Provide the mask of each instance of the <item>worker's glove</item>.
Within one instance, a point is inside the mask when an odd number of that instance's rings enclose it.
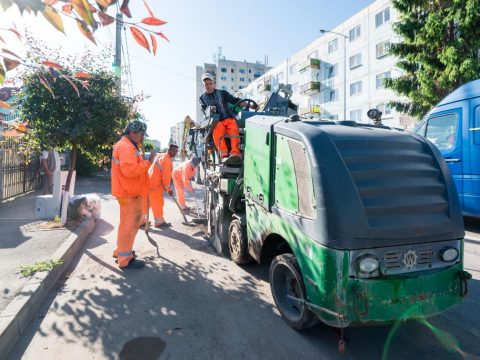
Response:
[[[210,106],[210,112],[212,113],[216,113],[216,106]]]
[[[168,190],[167,192],[169,196],[173,197],[173,191],[172,190]]]

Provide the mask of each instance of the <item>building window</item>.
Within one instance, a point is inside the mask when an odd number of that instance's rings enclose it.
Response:
[[[260,70],[255,70],[254,74],[254,78],[257,78],[261,76],[262,75],[262,71]]]
[[[307,58],[310,59],[318,59],[318,50],[317,50],[313,51],[313,52],[309,54]]]
[[[338,50],[338,39],[334,39],[328,43],[328,53],[330,53],[334,52]]]
[[[241,85],[240,84],[239,89],[243,89],[244,87],[245,86]]]
[[[338,75],[338,63],[335,64],[331,65],[330,65],[326,67],[326,79],[334,77]]]
[[[231,73],[235,73],[235,69],[233,68],[231,68]]]
[[[360,37],[361,31],[360,25],[359,25],[349,31],[349,38],[350,42],[355,40],[356,39]]]
[[[334,101],[338,100],[339,96],[339,92],[338,89],[333,89],[335,90],[331,90],[329,93],[328,101]]]
[[[349,58],[350,69],[353,69],[358,67],[362,65],[362,58],[361,53],[359,53],[354,55]]]
[[[224,73],[228,72],[227,71],[227,69],[223,67],[222,67],[220,71]]]
[[[246,81],[245,80],[245,78],[244,77],[240,77],[239,81],[240,80],[242,82]]]
[[[375,24],[377,28],[390,20],[390,10],[388,6],[387,8],[380,12],[375,15]]]
[[[227,79],[227,77],[225,76],[221,76],[221,80],[226,81]]]
[[[391,78],[391,73],[392,72],[389,71],[376,75],[376,89],[381,89],[385,87],[385,79],[387,79]]]
[[[351,111],[350,112],[350,120],[356,121],[357,122],[361,122],[361,110],[353,110]]]
[[[231,77],[231,78],[232,83],[235,79],[234,77]]]
[[[376,45],[376,58],[378,59],[388,56],[388,52],[391,44],[390,41],[386,41]]]
[[[362,91],[362,81],[360,81],[350,84],[350,93],[351,97],[353,95],[360,94]]]
[[[222,86],[221,89],[223,90],[227,90],[226,86]]]
[[[392,111],[391,106],[388,104],[384,104],[382,103],[377,105],[377,109],[382,112],[382,116],[384,117],[385,116],[391,115]]]
[[[249,75],[252,71],[250,68],[248,71]]]
[[[239,73],[244,74],[245,74],[245,69],[239,69]]]
[[[289,72],[291,76],[292,75],[296,73],[297,72],[298,64],[299,63],[295,63],[291,65],[290,66]]]

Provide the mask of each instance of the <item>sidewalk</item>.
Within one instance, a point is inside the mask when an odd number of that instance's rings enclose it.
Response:
[[[39,306],[54,284],[67,268],[69,263],[75,255],[75,251],[88,236],[95,226],[92,219],[79,223],[74,227],[54,229],[43,229],[38,225],[45,220],[35,218],[36,195],[42,195],[40,190],[0,204],[0,254],[2,258],[0,265],[0,353],[4,350],[3,346],[15,340],[12,336],[20,336],[23,326],[27,325],[31,317]],[[23,277],[20,272],[20,267],[51,259],[62,259],[65,263],[49,272],[41,272],[29,277]],[[74,193],[79,194],[96,190],[98,186],[92,187],[89,179],[78,179]]]

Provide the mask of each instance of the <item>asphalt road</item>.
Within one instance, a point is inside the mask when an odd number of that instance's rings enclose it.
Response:
[[[182,220],[172,201],[166,200],[166,213],[175,226],[168,230],[154,230],[153,236],[160,246],[160,257],[156,256],[155,250],[147,241],[143,232],[137,235],[135,248],[140,256],[149,262],[145,269],[122,272],[115,265],[111,256],[116,235],[118,207],[115,200],[108,195],[108,185],[95,184],[96,191],[103,192],[102,218],[71,272],[51,295],[21,341],[8,359],[280,359],[380,359],[384,353],[388,359],[479,359],[480,347],[480,222],[467,220],[466,267],[475,277],[469,284],[470,294],[462,304],[423,323],[416,321],[409,321],[397,327],[389,326],[345,329],[346,352],[343,356],[338,353],[339,332],[334,329],[321,324],[301,333],[290,329],[282,320],[273,303],[268,281],[268,265],[237,266],[227,258],[218,256],[203,238],[200,227],[187,227],[181,224]]]

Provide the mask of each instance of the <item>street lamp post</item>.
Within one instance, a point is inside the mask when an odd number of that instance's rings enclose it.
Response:
[[[332,33],[343,37],[343,49],[344,61],[343,66],[344,74],[343,79],[344,77],[343,92],[343,112],[344,116],[343,120],[347,120],[346,105],[346,79],[347,81],[346,74],[347,63],[346,52],[346,43],[349,36],[333,31],[322,29],[319,30],[320,33]]]

